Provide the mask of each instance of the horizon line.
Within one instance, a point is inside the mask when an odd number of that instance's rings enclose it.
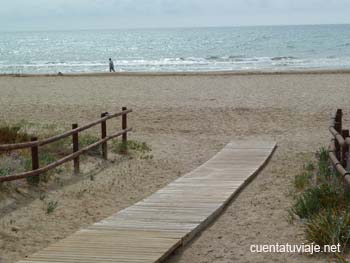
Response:
[[[160,30],[183,29],[196,29],[219,28],[230,28],[253,27],[277,27],[300,26],[327,26],[346,25],[350,25],[350,21],[349,23],[314,23],[292,24],[272,24],[250,25],[218,25],[196,26],[166,26],[160,27],[154,26],[146,27],[127,27],[107,28],[109,27],[103,28],[98,28],[64,29],[56,29],[58,28],[52,29],[27,29],[5,30],[0,30],[0,32],[7,33],[33,32],[63,32],[86,31],[97,31],[120,30]]]

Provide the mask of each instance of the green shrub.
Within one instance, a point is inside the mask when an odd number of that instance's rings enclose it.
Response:
[[[320,198],[320,194],[318,188],[311,188],[313,189],[309,189],[300,196],[297,199],[291,210],[295,214],[299,216],[299,218],[309,218],[320,210],[321,208],[319,200]]]
[[[346,191],[343,179],[331,166],[327,149],[321,148],[316,154],[317,163],[308,162],[304,166],[305,172],[295,177],[294,182],[294,188],[299,191],[303,191],[297,197],[292,207],[288,212],[287,221],[292,224],[296,216],[304,220],[305,224],[304,230],[307,241],[312,242],[321,246],[328,245],[335,245],[340,244],[344,250],[349,247],[350,243],[350,191]],[[334,255],[340,262],[346,262],[343,256],[336,252]],[[314,177],[316,180],[312,183]]]
[[[304,167],[305,170],[309,172],[311,172],[315,170],[315,166],[313,162],[310,161],[306,163]]]
[[[40,177],[36,176],[28,176],[30,177],[26,177],[27,182],[29,185],[36,186],[38,185],[40,181]]]
[[[93,144],[100,140],[98,137],[89,134],[79,135],[79,148],[81,149]],[[87,152],[91,154],[97,155],[101,154],[100,146],[95,146],[97,147],[94,147],[90,150]]]
[[[0,144],[7,144],[23,142],[30,141],[30,135],[25,132],[21,131],[23,127],[19,124],[9,125],[11,124],[0,124]]]
[[[151,147],[144,142],[140,142],[132,140],[128,141],[127,142],[128,149],[134,150],[142,153],[152,152]]]
[[[39,161],[40,167],[42,167],[54,162],[55,161],[55,157],[51,153],[44,151],[40,151],[39,154]]]
[[[335,245],[340,244],[344,248],[349,245],[350,237],[350,215],[349,211],[340,211],[336,209],[329,209],[325,210],[313,218],[306,224],[305,229],[306,238],[309,242],[313,242],[321,246],[326,245]]]
[[[51,153],[43,150],[39,151],[39,167],[44,167],[56,161],[56,157]],[[39,175],[39,177],[35,176],[27,177],[27,180],[28,184],[33,185],[38,185],[39,181],[48,182],[50,174],[52,174],[54,170],[50,170],[52,171],[49,171]],[[31,157],[27,157],[24,161],[24,167],[26,171],[28,171],[32,170],[32,161]]]
[[[332,173],[330,164],[329,159],[328,150],[325,148],[321,148],[316,154],[316,156],[318,160],[318,168],[317,177],[322,181],[329,178],[333,173]]]
[[[99,140],[100,139],[95,136],[88,134],[83,134],[85,135],[80,135],[79,138],[79,142],[80,148],[83,148],[88,146],[99,141]]]
[[[317,160],[322,163],[327,163],[329,162],[329,158],[328,151],[325,147],[321,147],[316,153]]]
[[[295,176],[294,181],[294,187],[299,191],[303,190],[309,187],[310,185],[310,181],[312,178],[312,173],[309,172],[305,172]]]
[[[53,212],[57,207],[58,206],[58,202],[56,201],[50,201],[47,206],[47,214],[49,214]]]
[[[113,144],[113,151],[117,153],[121,153],[127,149],[127,150],[131,150],[139,153],[143,155],[152,151],[151,147],[147,144],[144,142],[140,142],[133,140],[128,140],[126,144],[121,141],[114,141]]]
[[[0,168],[0,176],[7,176],[11,174],[11,168],[9,167],[2,167],[4,168]]]
[[[337,186],[330,184],[322,184],[322,185],[308,189],[304,192],[297,198],[295,203],[292,208],[292,212],[293,212],[301,218],[308,218],[306,219],[312,218],[312,216],[318,213],[323,209],[334,208],[340,208],[344,204],[344,200],[341,191]]]
[[[59,157],[63,157],[71,153],[72,151],[71,143],[71,139],[69,138],[65,138],[48,144],[40,148],[39,154],[41,152],[45,152],[45,154],[49,154],[53,156]],[[46,136],[42,138],[48,138],[51,136]],[[45,156],[42,157],[45,158]]]

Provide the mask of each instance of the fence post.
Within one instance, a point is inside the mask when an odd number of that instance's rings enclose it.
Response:
[[[127,154],[127,133],[125,133],[127,132],[123,133],[122,138],[122,154]],[[123,114],[122,117],[122,128],[123,130],[127,129],[127,114]],[[122,111],[126,111],[127,109],[127,107],[122,107]]]
[[[345,169],[347,169],[349,156],[349,146],[346,142],[345,144],[342,148],[342,164]],[[343,130],[342,133],[343,138],[346,139],[348,136],[349,138],[349,130]]]
[[[104,122],[101,122],[101,139],[103,139],[107,137],[107,128],[106,121],[102,121]],[[104,142],[102,145],[102,154],[103,158],[107,160],[108,159],[108,155],[107,142]],[[102,118],[108,115],[108,112],[106,112],[101,114],[101,118]]]
[[[342,128],[342,118],[343,116],[342,109],[337,109],[336,113],[335,122],[335,128],[338,132],[339,133],[341,134]]]
[[[32,165],[32,170],[36,170],[39,169],[39,156],[38,145],[35,145],[31,147],[31,151]],[[30,180],[33,184],[38,184],[40,180],[40,179],[39,175],[35,175],[37,176],[32,176]],[[32,137],[31,140],[33,142],[39,141],[37,137]]]
[[[79,149],[79,136],[77,131],[75,134],[74,132],[72,136],[73,148],[73,153],[78,151]],[[79,156],[78,156],[73,159],[74,165],[74,174],[79,174],[80,172],[80,160]],[[75,123],[71,125],[73,130],[77,128],[78,128],[78,124]]]
[[[341,162],[343,166],[347,172],[350,167],[349,166],[349,152],[350,148],[348,144],[345,141],[345,145],[342,148],[342,158],[343,158]],[[345,178],[343,178],[344,182],[344,190],[347,195],[349,195],[349,192],[350,188]],[[349,138],[349,130],[343,130],[342,133],[343,138],[346,139],[348,136]]]
[[[343,117],[342,109],[337,109],[335,117],[334,127],[336,131],[340,134],[342,134],[342,115]],[[336,139],[335,141],[335,145],[336,155],[339,161],[340,160],[342,159],[342,151],[340,146]]]

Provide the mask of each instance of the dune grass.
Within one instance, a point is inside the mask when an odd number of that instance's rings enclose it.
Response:
[[[0,123],[0,144],[9,144],[30,141],[32,134],[36,134],[39,139],[48,138],[64,132],[55,125],[45,124],[36,124],[23,121],[15,124]],[[31,153],[30,149],[23,149],[9,152],[3,152],[0,156],[0,176],[7,176],[31,170],[32,166]],[[71,136],[58,141],[39,147],[39,166],[44,167],[72,153],[72,141]],[[121,154],[127,149],[127,155],[132,158],[135,157],[142,159],[153,159],[152,150],[150,146],[144,142],[129,140],[125,144],[120,140],[116,139],[111,142],[111,149],[114,153]],[[98,141],[101,138],[87,133],[79,133],[79,148],[82,149]],[[70,166],[59,166],[57,168],[40,175],[40,182],[47,182],[51,180],[52,175],[61,173],[68,170]],[[97,146],[87,152],[88,156],[102,156],[101,147]],[[33,177],[28,177],[27,182],[31,185],[37,185],[39,182]]]
[[[346,189],[344,181],[333,168],[330,163],[328,157],[328,151],[324,148],[322,148],[316,153],[314,162],[308,162],[304,167],[304,171],[300,174],[295,176],[293,183],[295,193],[295,199],[291,208],[288,212],[291,218],[295,219],[299,218],[304,224],[305,239],[310,243],[317,244],[321,246],[326,245],[341,245],[343,254],[349,251],[350,245],[350,194]],[[342,255],[336,254],[337,259]]]
[[[152,150],[150,146],[146,143],[133,140],[128,140],[126,144],[123,142],[119,140],[114,140],[113,143],[112,147],[112,151],[118,154],[124,153],[126,150],[130,154],[136,155],[140,157],[140,159],[153,159],[153,155],[151,154]]]
[[[29,134],[25,131],[23,131],[23,123],[11,124],[4,123],[0,124],[0,144],[7,144],[25,142],[30,140],[30,134]]]
[[[30,141],[33,134],[36,134],[39,139],[48,138],[63,132],[63,130],[59,129],[57,126],[48,124],[38,124],[22,121],[14,124],[0,123],[0,144],[10,144]],[[32,168],[31,154],[30,149],[23,149],[19,150],[0,153],[0,176],[6,176],[31,170]],[[72,153],[72,146],[71,137],[68,137],[46,145],[39,148],[39,166],[43,167],[71,153]],[[85,147],[99,140],[99,138],[90,134],[80,134],[79,139],[79,143],[81,148]],[[51,174],[60,173],[64,170],[63,165],[53,170],[45,173],[40,176],[40,180],[44,182],[49,181]],[[100,150],[98,147],[88,152],[87,154],[94,155],[100,154]],[[30,177],[27,180],[29,184],[36,184],[34,178]]]

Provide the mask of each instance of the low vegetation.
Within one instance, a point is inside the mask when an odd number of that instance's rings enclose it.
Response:
[[[350,240],[350,215],[349,211],[345,210],[335,209],[326,209],[318,213],[306,223],[306,228],[305,230],[306,238],[322,246],[332,244],[341,244],[343,247],[348,245]]]
[[[0,144],[9,144],[30,141],[32,134],[36,134],[39,139],[46,138],[62,133],[65,130],[60,130],[54,125],[39,125],[23,121],[12,125],[7,123],[0,123]],[[31,153],[30,149],[25,149],[0,153],[0,176],[6,176],[32,170],[32,165]],[[72,153],[72,142],[71,137],[68,137],[46,145],[39,148],[39,166],[44,167]],[[151,147],[144,142],[140,142],[133,140],[128,140],[126,144],[119,139],[111,141],[111,149],[114,153],[121,154],[142,159],[153,159]],[[100,138],[91,134],[79,133],[79,145],[80,149],[84,148],[97,142]],[[40,182],[45,182],[49,182],[53,175],[59,174],[71,168],[68,166],[60,166],[53,170],[40,175]],[[100,145],[88,151],[88,155],[93,156],[99,156],[102,154]],[[39,183],[35,177],[28,177],[27,182],[31,185],[36,185]],[[56,175],[53,179],[59,186],[61,181]],[[89,178],[94,181],[94,174]]]
[[[8,144],[13,143],[28,142],[32,136],[32,134],[38,134],[38,138],[46,138],[55,135],[59,132],[55,126],[51,125],[43,125],[43,127],[27,122],[23,121],[12,125],[5,123],[0,123],[0,144]],[[31,170],[32,165],[30,149],[22,149],[17,151],[5,152],[0,153],[0,176],[5,176],[26,171]],[[69,140],[68,138],[47,145],[39,149],[39,163],[40,167],[45,166],[66,155],[71,152]],[[40,176],[41,181],[48,181],[51,173],[59,172],[61,168],[59,168],[51,172],[46,173]],[[29,184],[38,184],[34,177],[28,177],[27,180]]]
[[[28,141],[30,140],[30,135],[22,130],[23,126],[23,123],[19,123],[12,125],[5,123],[1,124],[0,125],[0,144],[5,144],[18,143]]]
[[[299,219],[304,225],[305,238],[308,242],[320,245],[335,245],[340,244],[344,253],[348,251],[350,247],[350,195],[345,186],[343,178],[334,170],[329,161],[328,157],[328,153],[326,149],[322,148],[315,154],[315,161],[307,163],[304,167],[304,171],[294,178],[295,199],[293,205],[289,211],[289,214],[292,219],[291,221]],[[344,258],[340,255],[336,254],[336,258]]]
[[[302,173],[296,176],[295,175],[294,182],[294,186],[297,191],[301,191],[306,189],[307,188],[311,186],[311,180],[313,175],[312,172],[310,172],[306,171]]]
[[[114,140],[112,149],[114,153],[120,154],[125,153],[137,155],[142,159],[153,159],[153,155],[151,153],[152,150],[150,146],[144,142],[141,142],[133,140],[128,140],[126,144],[119,140]]]
[[[46,210],[47,214],[49,214],[53,213],[56,208],[57,208],[58,204],[58,202],[56,201],[51,201],[47,204],[47,208]]]
[[[89,134],[79,135],[79,146],[80,148],[84,148],[97,142],[98,140],[99,142],[99,138],[95,136]],[[97,146],[98,147],[95,147],[90,150],[89,150],[88,154],[95,155],[100,155],[101,153],[101,147]]]
[[[40,138],[47,138],[55,135],[61,132],[55,125],[39,125],[23,121],[15,124],[0,123],[0,144],[7,144],[24,142],[28,142],[32,136],[32,134],[36,134]],[[18,151],[4,152],[0,152],[0,176],[7,176],[13,174],[31,170],[32,166],[31,153],[29,149],[16,150]],[[72,149],[70,138],[67,138],[51,143],[39,148],[39,166],[43,167],[71,153]],[[61,166],[40,176],[40,181],[47,182],[49,179],[51,174],[56,173],[60,173],[64,170]],[[90,135],[81,136],[81,144],[84,145],[95,139]],[[38,184],[34,177],[28,177],[27,180],[29,184]]]

